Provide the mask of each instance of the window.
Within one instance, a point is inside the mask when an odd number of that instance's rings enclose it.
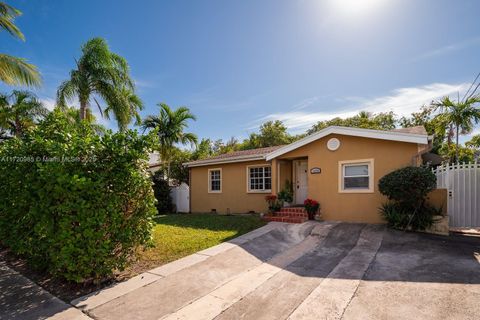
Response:
[[[343,161],[339,162],[340,179],[339,184],[339,192],[362,193],[366,192],[370,193],[373,192],[373,159],[369,159],[367,160]]]
[[[247,192],[271,192],[271,166],[248,166],[247,169]]]
[[[209,187],[208,191],[211,193],[220,193],[222,189],[222,181],[221,183],[222,170],[220,169],[209,169],[208,172],[209,177],[208,181]]]

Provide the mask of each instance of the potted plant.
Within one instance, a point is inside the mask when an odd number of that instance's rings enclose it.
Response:
[[[291,184],[290,181],[287,180],[285,184],[285,186],[278,194],[278,199],[283,202],[284,207],[285,206],[289,206],[293,201],[293,189]]]
[[[317,213],[320,207],[320,203],[315,200],[311,199],[307,199],[304,201],[304,205],[306,210],[308,214],[308,219],[310,220],[314,220]]]
[[[265,200],[267,201],[268,205],[269,212],[272,214],[274,214],[281,209],[282,205],[283,204],[279,201],[277,196],[273,194],[265,196]]]

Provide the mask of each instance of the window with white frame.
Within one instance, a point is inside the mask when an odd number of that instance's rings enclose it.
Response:
[[[346,161],[340,162],[340,192],[373,192],[373,160],[360,160],[356,161]]]
[[[248,192],[271,192],[271,166],[253,166],[248,168],[247,172],[248,176],[247,184],[248,182]]]
[[[208,171],[209,177],[208,181],[209,185],[209,192],[216,193],[222,192],[221,191],[222,184],[221,186],[222,173],[221,169],[209,169]]]

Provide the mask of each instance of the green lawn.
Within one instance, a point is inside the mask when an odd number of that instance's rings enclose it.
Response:
[[[141,252],[139,260],[137,264],[136,273],[164,264],[236,237],[260,227],[266,224],[257,216],[226,216],[210,214],[177,214],[173,215],[167,215],[156,218],[156,226],[154,227],[153,234],[154,247]]]

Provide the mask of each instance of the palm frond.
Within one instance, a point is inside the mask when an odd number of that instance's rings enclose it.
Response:
[[[11,56],[4,54],[0,54],[0,80],[5,83],[9,85],[28,86],[33,87],[37,87],[41,85],[41,77],[38,71],[37,67],[29,63],[24,59]]]
[[[57,104],[60,108],[64,108],[67,106],[67,102],[71,100],[77,95],[78,91],[78,89],[74,81],[70,80],[65,80],[67,81],[62,82],[58,88],[57,91]]]
[[[6,31],[15,37],[24,41],[25,37],[18,27],[14,23],[14,19],[22,14],[19,10],[3,2],[0,2],[0,28]]]

